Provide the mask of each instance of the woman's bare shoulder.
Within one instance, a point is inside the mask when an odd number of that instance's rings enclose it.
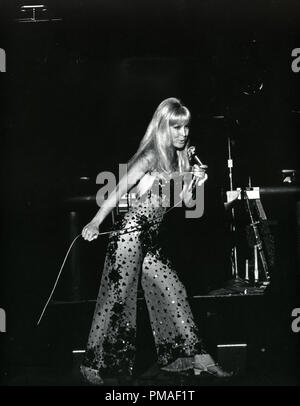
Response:
[[[142,155],[141,158],[144,162],[144,163],[148,169],[149,170],[153,169],[155,165],[156,160],[156,156],[154,151],[152,150],[147,150],[149,151],[145,151]]]

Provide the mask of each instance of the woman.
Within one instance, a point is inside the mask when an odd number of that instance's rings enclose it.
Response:
[[[198,165],[191,167],[188,154],[188,143],[190,112],[178,99],[170,98],[163,101],[157,108],[137,151],[128,164],[128,172],[120,181],[115,189],[104,202],[92,221],[83,228],[82,235],[88,242],[98,237],[99,227],[124,194],[130,191],[136,186],[137,196],[136,201],[126,214],[115,222],[114,229],[109,241],[101,283],[85,356],[81,369],[83,376],[92,384],[103,384],[102,377],[118,374],[131,375],[134,367],[137,293],[139,277],[141,271],[141,283],[144,291],[160,367],[165,371],[179,372],[194,368],[198,373],[205,370],[219,377],[230,376],[222,370],[203,349],[186,296],[186,291],[176,274],[170,262],[164,255],[157,242],[160,225],[168,208],[169,194],[163,191],[174,173],[182,174],[183,185],[180,197],[186,206],[190,207],[193,201],[195,178],[198,188],[208,177]],[[198,178],[185,176],[192,171]]]

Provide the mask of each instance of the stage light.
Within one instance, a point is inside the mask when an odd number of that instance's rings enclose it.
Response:
[[[53,22],[60,21],[63,19],[62,18],[54,16],[52,11],[49,10],[46,4],[25,4],[20,6],[18,12],[18,17],[20,18],[16,18],[16,21],[22,23],[28,23]]]

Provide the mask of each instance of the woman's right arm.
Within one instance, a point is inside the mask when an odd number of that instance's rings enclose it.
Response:
[[[106,200],[105,200],[96,214],[92,220],[84,227],[82,231],[82,235],[85,240],[91,241],[97,237],[99,233],[99,227],[104,220],[118,204],[122,196],[130,191],[144,175],[145,173],[149,171],[153,157],[151,153],[148,153],[137,160],[131,167],[127,173],[119,182],[114,190],[110,194]]]

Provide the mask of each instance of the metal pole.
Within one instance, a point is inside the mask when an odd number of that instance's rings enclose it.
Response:
[[[233,191],[233,170],[232,172],[233,165],[233,161],[231,155],[231,140],[229,136],[228,138],[228,159],[229,179],[230,191]],[[238,276],[238,272],[237,253],[237,249],[235,245],[232,250],[232,274],[237,280]],[[236,232],[235,221],[235,211],[233,207],[231,209],[232,222],[231,220],[231,233],[235,233]]]

